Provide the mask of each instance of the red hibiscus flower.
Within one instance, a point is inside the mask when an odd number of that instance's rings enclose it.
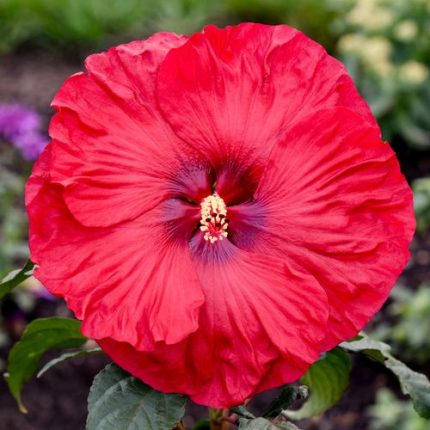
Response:
[[[96,340],[115,362],[159,391],[186,393],[197,402],[219,408],[234,405],[260,391],[296,380],[322,352],[355,335],[381,306],[409,257],[408,248],[414,229],[411,194],[391,147],[382,141],[376,122],[342,66],[313,41],[291,27],[245,24],[221,29],[211,26],[188,38],[165,32],[88,57],[86,61],[87,73],[78,73],[66,81],[52,102],[56,112],[50,127],[51,142],[37,163],[27,185],[31,257],[38,266],[35,274],[53,294],[64,297],[70,309],[83,321],[82,333]]]

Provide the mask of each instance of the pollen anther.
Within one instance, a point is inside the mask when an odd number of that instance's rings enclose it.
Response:
[[[204,234],[204,239],[212,244],[219,240],[225,239],[228,235],[227,229],[228,227],[228,221],[226,217],[227,213],[227,208],[223,199],[218,194],[212,194],[201,201],[201,212],[200,229]]]

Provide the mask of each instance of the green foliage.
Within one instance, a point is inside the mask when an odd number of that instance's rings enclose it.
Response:
[[[415,291],[405,287],[397,286],[391,293],[391,302],[387,308],[387,313],[394,321],[389,324],[383,322],[377,326],[372,333],[372,337],[389,343],[392,347],[395,353],[404,360],[420,364],[424,364],[430,360],[430,286],[425,284]]]
[[[104,49],[111,45],[135,39],[144,38],[156,31],[168,31],[187,32],[199,30],[202,25],[214,20],[219,9],[218,3],[205,0],[162,0],[156,3],[142,0],[112,0],[108,2],[104,0],[3,0],[0,4],[0,20],[7,23],[6,28],[0,28],[0,53],[10,51],[25,43],[53,48],[62,53],[74,54],[96,49]]]
[[[241,417],[251,419],[255,418],[255,416],[249,411],[248,410],[245,405],[239,405],[241,406],[234,407],[230,409],[230,412],[238,415]]]
[[[414,410],[412,403],[408,401],[401,401],[396,398],[390,390],[386,389],[380,389],[377,394],[375,405],[368,409],[368,413],[370,417],[370,430],[426,430],[430,427],[428,421],[418,416]]]
[[[299,430],[297,426],[290,422],[278,422],[274,423],[264,418],[258,418],[252,419],[240,418],[239,421],[239,427],[238,425],[239,430],[277,430],[281,429],[290,430]]]
[[[168,430],[173,428],[182,418],[185,412],[185,397],[177,394],[165,394],[154,390],[129,374],[119,368],[115,364],[110,364],[96,376],[90,391],[88,402],[89,413],[85,430],[126,430],[132,428],[136,430]]]
[[[201,0],[158,0],[153,14],[153,18],[149,24],[151,28],[151,32],[160,31],[172,31],[178,33],[182,33],[189,34],[193,32],[200,31],[204,25],[211,24],[222,24],[222,18],[225,13],[225,5],[223,1]]]
[[[286,386],[281,392],[281,393],[269,406],[267,411],[263,415],[264,417],[269,418],[274,418],[278,416],[284,410],[288,408],[295,402],[298,400],[304,400],[308,398],[309,394],[309,390],[307,386]]]
[[[362,352],[382,364],[387,368],[398,378],[403,394],[411,396],[412,401],[415,409],[419,415],[430,420],[430,382],[425,375],[415,372],[391,355],[389,345],[378,341],[373,340],[363,334],[350,341],[342,343],[341,347],[349,351],[356,352]]]
[[[10,51],[20,44],[24,40],[27,38],[31,24],[29,23],[25,26],[22,25],[22,11],[20,2],[16,0],[0,0],[0,53],[6,52]]]
[[[325,1],[317,0],[303,0],[299,1],[293,0],[225,0],[226,6],[226,11],[234,22],[248,21],[268,23],[269,24],[287,24],[295,27],[301,30],[322,44],[330,51],[334,48],[335,39],[329,28],[330,24],[337,15],[337,11],[333,8],[329,7]]]
[[[139,24],[143,25],[148,12],[148,2],[137,0],[112,0],[107,3],[103,0],[13,0],[14,8],[18,7],[20,11],[9,18],[13,23],[13,27],[19,27],[23,29],[19,37],[15,37],[10,42],[11,48],[23,42],[35,42],[41,44],[47,44],[69,52],[80,48],[87,49],[93,46],[99,46],[118,35],[126,35],[134,32],[143,31]],[[0,10],[6,13],[10,6],[8,3],[1,5]]]
[[[413,182],[412,186],[414,193],[414,208],[417,220],[417,230],[421,232],[429,228],[430,226],[430,177],[423,178],[417,179]]]
[[[22,269],[18,269],[11,272],[0,282],[0,299],[2,298],[10,292],[17,286],[27,279],[32,275],[34,265],[29,259],[25,265]]]
[[[52,349],[73,348],[83,345],[87,340],[81,333],[80,328],[81,325],[79,321],[71,319],[54,317],[52,318],[40,319],[32,321],[27,327],[20,341],[16,343],[9,353],[7,372],[6,379],[11,393],[17,401],[21,411],[25,413],[26,411],[21,399],[21,391],[24,383],[30,379],[36,372],[43,354]]]
[[[337,403],[348,386],[351,363],[350,356],[338,347],[333,350],[328,352],[318,361],[311,366],[301,381],[305,385],[309,386],[311,393],[309,400],[297,411],[287,411],[286,416],[293,419],[300,419],[318,416]]]
[[[262,417],[255,417],[244,405],[236,407],[230,409],[230,413],[235,414],[239,416],[238,425],[239,429],[254,430],[262,429],[265,430],[275,430],[279,429],[294,430],[299,430],[294,424],[286,420],[287,416],[287,410],[295,401],[307,399],[309,392],[308,388],[305,386],[297,386],[289,385],[284,387],[279,396],[272,401],[267,410]]]
[[[39,378],[49,370],[55,366],[66,361],[73,358],[97,354],[103,352],[101,348],[97,347],[95,348],[87,349],[83,349],[75,351],[64,353],[57,357],[51,360],[44,365],[37,374],[37,378]]]

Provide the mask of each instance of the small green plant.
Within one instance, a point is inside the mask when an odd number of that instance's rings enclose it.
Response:
[[[392,392],[385,388],[383,388],[378,391],[375,404],[368,409],[368,413],[371,419],[369,426],[370,430],[428,430],[428,421],[422,418],[416,414],[410,401],[404,401],[398,400]]]
[[[420,364],[426,363],[430,358],[430,285],[423,285],[416,291],[404,287],[398,286],[394,289],[391,295],[392,301],[387,310],[390,317],[395,319],[395,323],[389,325],[385,323],[380,324],[376,330],[372,333],[373,336],[389,343],[397,354],[404,360]]]

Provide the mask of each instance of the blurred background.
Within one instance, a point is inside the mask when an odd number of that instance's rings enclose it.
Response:
[[[24,184],[33,162],[48,141],[47,128],[51,116],[50,101],[66,77],[82,69],[83,60],[89,54],[116,44],[146,37],[157,30],[190,34],[210,22],[221,26],[247,21],[275,24],[285,23],[296,27],[323,45],[333,55],[343,61],[380,123],[385,139],[390,141],[400,160],[404,172],[414,191],[418,228],[412,247],[412,258],[385,307],[368,328],[372,335],[393,345],[395,354],[415,369],[430,375],[430,0],[160,0],[156,2],[142,0],[0,0],[0,279],[10,271],[23,265],[28,256],[26,241],[27,222],[23,201]],[[19,413],[2,380],[0,383],[0,428],[17,429],[75,430],[84,428],[87,393],[93,377],[104,363],[104,358],[92,357],[63,364],[25,387],[24,398],[29,409],[27,417]],[[300,423],[303,429],[336,430],[425,430],[430,426],[413,413],[411,404],[402,397],[396,381],[376,363],[358,359],[352,373],[352,384],[340,404],[320,419]],[[0,304],[0,371],[3,372],[8,349],[19,338],[26,323],[36,317],[69,314],[64,304],[54,299],[31,277],[25,284]],[[191,410],[187,419],[191,422],[199,411]]]

